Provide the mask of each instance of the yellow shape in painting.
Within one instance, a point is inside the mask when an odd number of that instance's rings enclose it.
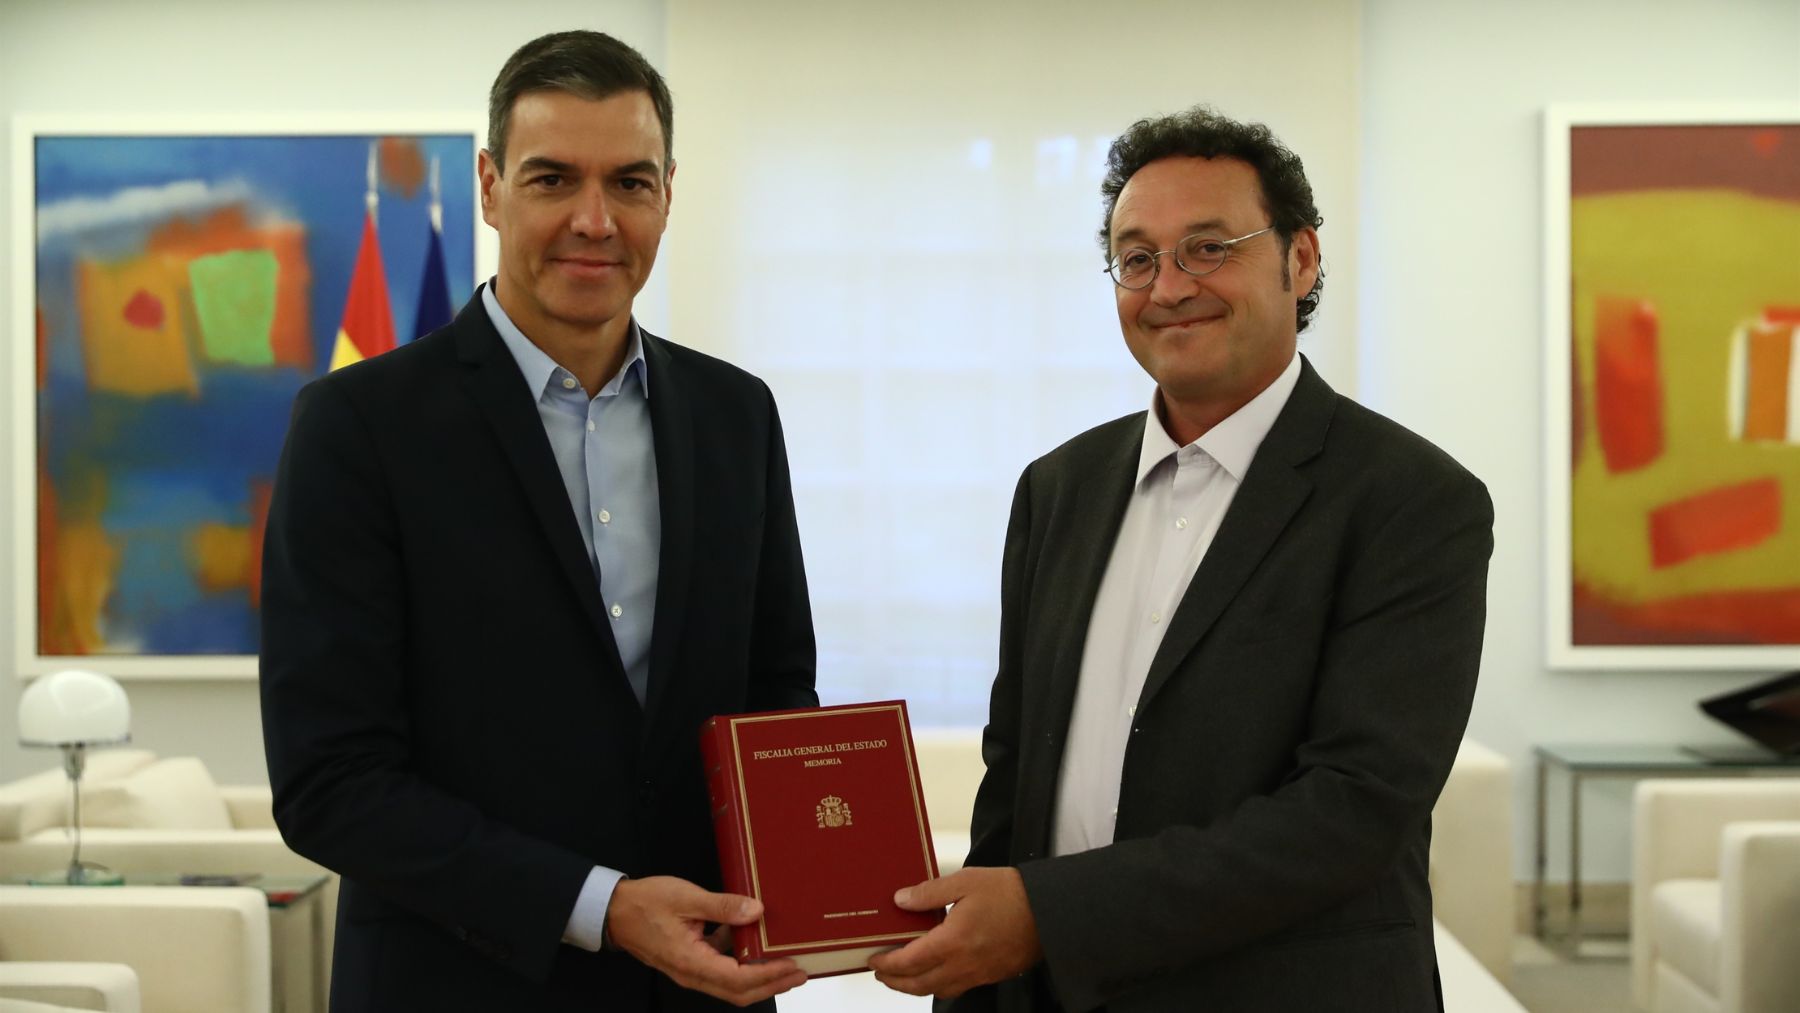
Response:
[[[1576,579],[1615,601],[1631,603],[1717,591],[1786,588],[1800,582],[1800,446],[1732,440],[1727,409],[1733,331],[1745,320],[1759,317],[1766,306],[1800,304],[1800,203],[1723,190],[1663,190],[1580,197],[1571,202],[1572,319],[1585,442],[1571,485],[1572,556]],[[1656,461],[1629,473],[1608,473],[1600,450],[1594,413],[1594,326],[1596,302],[1610,295],[1653,303],[1658,320],[1658,372],[1663,388],[1665,451]],[[1779,533],[1752,548],[1704,556],[1660,569],[1651,566],[1646,517],[1656,507],[1713,489],[1769,477],[1779,482],[1784,513]]]
[[[55,596],[44,619],[50,628],[41,632],[68,653],[80,655],[102,652],[107,646],[101,627],[101,613],[113,587],[120,554],[98,522],[63,523],[57,532],[54,549]]]
[[[115,264],[82,259],[76,267],[76,286],[86,367],[91,389],[138,396],[147,396],[175,392],[197,394],[198,384],[188,348],[182,301],[185,281],[185,261],[151,253]]]
[[[248,528],[212,523],[198,525],[190,537],[188,548],[197,583],[203,591],[211,592],[248,587],[251,561],[251,537]]]

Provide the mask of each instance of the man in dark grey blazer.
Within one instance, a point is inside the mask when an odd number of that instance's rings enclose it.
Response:
[[[1332,391],[1295,349],[1320,293],[1319,217],[1299,160],[1259,125],[1240,124],[1203,109],[1135,124],[1111,148],[1102,234],[1126,345],[1157,384],[1151,409],[1090,430],[1028,466],[1017,488],[1004,554],[1000,653],[967,868],[900,893],[903,907],[955,906],[938,930],[873,962],[884,983],[964,1011],[1410,1011],[1440,1009],[1427,872],[1429,817],[1467,721],[1481,650],[1493,512],[1484,485],[1426,441]]]
[[[651,269],[670,209],[672,110],[667,86],[640,54],[604,34],[568,31],[527,43],[504,66],[491,92],[488,146],[480,155],[482,215],[500,234],[499,270],[449,326],[395,351],[335,371],[300,392],[278,475],[265,538],[262,669],[264,731],[278,824],[292,848],[343,874],[331,999],[333,1011],[700,1011],[761,1002],[805,979],[790,960],[745,967],[715,949],[706,925],[759,918],[757,901],[722,893],[698,743],[699,726],[711,714],[815,705],[813,633],[782,433],[770,390],[750,374],[642,331],[630,310]]]

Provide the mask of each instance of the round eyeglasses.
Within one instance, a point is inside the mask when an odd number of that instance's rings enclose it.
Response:
[[[1170,250],[1154,251],[1141,247],[1133,247],[1119,253],[1104,269],[1118,286],[1130,290],[1141,290],[1153,284],[1159,272],[1161,255],[1172,254],[1178,267],[1191,276],[1202,276],[1212,273],[1222,266],[1236,245],[1273,230],[1273,225],[1233,239],[1221,240],[1209,234],[1199,233],[1184,237]]]

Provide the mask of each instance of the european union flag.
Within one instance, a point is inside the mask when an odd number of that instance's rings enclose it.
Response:
[[[450,323],[453,317],[448,289],[441,233],[436,225],[435,217],[429,241],[426,265],[422,276],[413,337],[415,339]]]

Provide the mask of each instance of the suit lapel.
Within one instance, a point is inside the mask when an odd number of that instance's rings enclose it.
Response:
[[[1073,531],[1059,534],[1075,543],[1066,567],[1057,577],[1071,592],[1050,667],[1049,681],[1041,703],[1044,717],[1051,722],[1044,727],[1065,730],[1072,709],[1092,610],[1131,494],[1137,446],[1141,443],[1142,424],[1124,430],[1124,439],[1078,481],[1074,504],[1069,516]]]
[[[650,378],[650,410],[656,463],[661,530],[657,589],[647,694],[647,710],[653,718],[672,689],[677,670],[675,662],[685,616],[693,553],[694,499],[697,493],[692,405],[683,395],[682,377],[677,374],[672,356],[661,339],[642,331],[647,371]]]
[[[542,423],[518,366],[488,317],[479,290],[453,321],[458,357],[468,367],[461,376],[466,389],[495,434],[503,456],[519,484],[562,572],[603,643],[608,666],[623,681],[624,671],[600,595],[598,583]]]
[[[1317,455],[1322,448],[1337,396],[1303,357],[1301,375],[1289,400],[1265,439],[1178,607],[1155,655],[1139,700],[1140,707],[1149,702],[1208,632],[1275,543],[1311,492],[1312,483],[1297,470],[1299,465]]]
[[[1139,413],[1120,426],[1116,440],[1106,442],[1093,460],[1072,464],[1073,501],[1066,524],[1055,524],[1044,536],[1050,544],[1066,543],[1072,547],[1065,564],[1047,576],[1066,590],[1055,611],[1043,616],[1045,626],[1059,631],[1048,658],[1046,681],[1040,690],[1026,693],[1034,715],[1024,724],[1026,749],[1032,754],[1021,759],[1025,770],[1035,772],[1020,779],[1022,790],[1033,794],[1020,806],[1022,839],[1048,847],[1051,815],[1092,611],[1130,498],[1145,416]]]

